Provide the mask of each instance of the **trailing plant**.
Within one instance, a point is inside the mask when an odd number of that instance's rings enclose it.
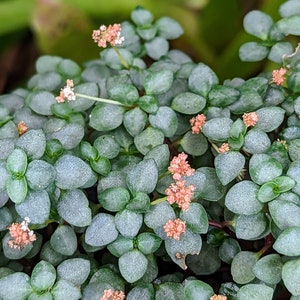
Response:
[[[85,63],[83,68],[70,59],[53,56],[41,56],[36,63],[36,72],[25,86],[0,97],[0,299],[82,299],[86,300],[125,299],[253,299],[266,300],[279,298],[283,289],[293,300],[300,299],[300,97],[299,47],[294,44],[300,34],[300,2],[289,0],[279,7],[281,19],[275,22],[265,13],[253,11],[245,16],[245,31],[261,39],[241,46],[240,56],[243,61],[255,61],[267,58],[278,64],[278,68],[249,79],[233,78],[220,83],[217,74],[207,65],[195,62],[181,50],[171,49],[168,41],[178,38],[183,32],[179,23],[168,17],[154,18],[151,12],[141,7],[132,10],[131,21],[107,26],[102,25],[91,34],[94,41],[102,49],[99,58]]]

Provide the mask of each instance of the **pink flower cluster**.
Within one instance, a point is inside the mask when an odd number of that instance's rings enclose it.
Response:
[[[108,289],[104,290],[104,293],[100,300],[121,300],[125,299],[125,295],[123,291],[112,291],[111,289]]]
[[[258,116],[256,112],[252,112],[248,113],[244,113],[242,117],[243,119],[243,121],[246,127],[254,126],[258,121]]]
[[[173,176],[175,183],[173,183],[167,188],[165,192],[167,196],[167,201],[171,204],[176,203],[184,211],[189,209],[190,204],[195,188],[193,185],[186,186],[186,181],[182,179],[182,176],[189,176],[193,175],[195,170],[191,168],[187,160],[188,156],[184,153],[181,153],[173,158],[168,169]]]
[[[202,130],[202,128],[206,121],[206,116],[203,114],[199,114],[191,119],[190,120],[190,124],[192,127],[192,133],[195,134],[199,134]]]
[[[218,152],[221,153],[225,153],[229,151],[230,149],[229,144],[228,143],[224,143],[218,148]]]
[[[98,30],[93,30],[92,39],[93,37],[94,42],[98,44],[99,47],[106,48],[108,43],[112,46],[121,45],[125,38],[120,36],[121,32],[121,25],[119,24],[115,24],[113,25],[109,25],[107,28],[105,25],[101,25]]]
[[[56,101],[59,103],[65,102],[65,100],[71,101],[72,100],[76,100],[76,96],[74,92],[74,85],[73,80],[69,79],[68,78],[66,82],[66,86],[63,86],[65,87],[61,89],[60,94],[60,95],[56,97]]]
[[[22,222],[18,223],[13,223],[7,227],[8,230],[12,239],[8,241],[8,245],[10,248],[19,249],[23,249],[25,245],[26,245],[30,244],[36,240],[36,236],[32,230],[30,230],[28,226],[30,222],[30,219],[26,217]]]
[[[283,84],[285,80],[285,76],[287,72],[287,69],[283,68],[278,69],[280,70],[273,70],[272,75],[272,82],[276,84],[277,85],[283,85]]]
[[[179,219],[172,220],[168,220],[166,224],[164,226],[164,230],[168,238],[173,238],[176,240],[180,240],[180,236],[185,232],[186,227],[185,222],[178,218]]]
[[[182,176],[190,176],[194,174],[194,169],[190,167],[189,163],[187,161],[188,155],[182,152],[177,156],[175,156],[172,160],[168,169],[173,175],[174,180],[180,180]]]
[[[17,126],[17,128],[19,136],[23,135],[26,131],[27,133],[28,128],[25,123],[24,121],[20,121]]]
[[[227,300],[227,297],[223,295],[215,295],[217,294],[213,295],[214,296],[210,297],[210,300]]]

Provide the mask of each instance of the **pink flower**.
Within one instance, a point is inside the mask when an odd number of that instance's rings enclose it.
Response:
[[[125,295],[123,291],[112,291],[111,289],[108,289],[104,290],[104,293],[100,300],[121,300],[125,299]]]
[[[223,295],[215,295],[217,294],[213,295],[214,296],[210,297],[210,300],[227,300],[227,297]]]
[[[76,96],[74,92],[74,85],[73,80],[67,79],[65,87],[61,89],[60,94],[60,95],[56,97],[56,101],[59,103],[65,102],[65,100],[71,101],[72,100],[76,100]]]
[[[171,220],[167,221],[167,222],[164,226],[164,230],[168,238],[173,238],[176,240],[180,240],[180,235],[184,233],[186,228],[185,222],[178,218],[179,219]]]
[[[230,150],[229,145],[228,143],[224,143],[218,148],[218,152],[220,153],[224,153],[229,151]]]
[[[168,169],[173,175],[174,180],[180,180],[182,176],[189,176],[193,175],[195,170],[192,168],[191,168],[189,164],[186,160],[188,157],[188,155],[184,153],[181,153],[177,156],[173,157],[173,158]]]
[[[189,208],[192,197],[195,190],[195,188],[193,185],[185,186],[186,181],[182,180],[178,180],[174,183],[172,183],[170,187],[166,189],[167,201],[171,204],[175,203],[184,211],[188,210]]]
[[[109,25],[107,28],[105,25],[101,25],[99,29],[97,30],[93,30],[92,39],[93,37],[94,42],[98,44],[99,47],[106,48],[108,43],[112,46],[121,45],[125,38],[120,36],[121,32],[121,25],[119,24],[115,24],[113,25]]]
[[[192,133],[195,134],[199,134],[202,130],[202,128],[206,121],[206,116],[203,114],[199,114],[191,119],[190,120],[190,124],[192,127]]]
[[[258,116],[256,112],[252,112],[248,113],[244,113],[242,117],[243,119],[243,121],[247,128],[248,127],[253,126],[257,123],[258,119]]]
[[[25,123],[24,121],[20,121],[17,126],[17,128],[19,136],[23,135],[28,129],[28,128]]]
[[[287,72],[288,71],[284,68],[280,68],[279,70],[273,70],[272,75],[272,82],[276,84],[277,85],[281,85],[283,84],[285,80],[285,76],[284,76]]]
[[[8,241],[8,245],[10,248],[19,249],[23,249],[25,245],[26,245],[30,244],[36,240],[36,236],[32,230],[30,230],[28,226],[30,222],[30,219],[26,217],[21,223],[13,223],[7,227],[8,230],[12,239]]]

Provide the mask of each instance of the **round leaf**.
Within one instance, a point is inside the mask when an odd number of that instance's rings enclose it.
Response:
[[[148,232],[144,232],[140,234],[139,234],[136,241],[138,249],[145,255],[153,253],[160,247],[162,240],[156,235],[152,233]]]
[[[166,92],[170,89],[173,82],[173,72],[169,70],[162,70],[158,72],[153,72],[148,74],[145,79],[144,87],[147,95],[152,95],[161,94]]]
[[[207,150],[208,148],[208,142],[206,138],[202,133],[198,134],[193,134],[192,131],[187,131],[184,135],[180,141],[180,144],[185,152],[192,155],[199,156],[203,155]]]
[[[26,197],[28,189],[27,186],[27,182],[25,177],[18,179],[14,179],[10,177],[9,177],[6,184],[6,191],[9,197],[13,202],[18,204],[19,203],[23,202]]]
[[[300,295],[300,284],[299,286],[300,278],[300,259],[295,259],[297,260],[291,260],[285,263],[282,269],[282,279],[284,283],[285,286],[291,294],[295,296]]]
[[[278,252],[284,255],[291,256],[296,256],[300,255],[300,251],[298,246],[300,241],[300,227],[291,227],[282,231],[282,232],[278,237],[273,245],[273,248]]]
[[[113,188],[109,188],[98,194],[98,199],[100,203],[105,209],[109,211],[116,212],[121,210],[125,208],[126,204],[128,203],[130,199],[130,195],[127,189],[120,187],[111,187]]]
[[[224,118],[220,117],[222,118],[214,118],[206,122],[203,126],[202,131],[205,136],[209,139],[215,141],[225,141],[229,138],[230,134],[230,129],[233,122],[230,118]]]
[[[239,289],[239,290],[236,296],[236,300],[242,300],[247,299],[260,300],[264,299],[265,300],[272,300],[274,291],[272,288],[266,285],[260,284],[248,284],[243,286]]]
[[[257,110],[256,112],[258,116],[258,121],[255,126],[261,130],[265,132],[270,132],[274,130],[280,126],[284,120],[285,110],[279,107],[273,106],[268,106],[270,107],[265,107]]]
[[[140,229],[142,225],[143,221],[143,217],[141,214],[125,209],[115,215],[115,221],[116,227],[118,230],[124,237],[129,238],[133,238],[136,236]]]
[[[69,282],[64,280],[59,280],[54,286],[51,292],[51,293],[56,300],[61,300],[70,299],[77,300],[81,299],[81,295],[80,291],[77,287],[73,285]]]
[[[256,42],[247,42],[242,45],[239,50],[239,56],[242,61],[247,62],[253,62],[260,61],[267,57],[268,53],[268,48]]]
[[[178,112],[189,115],[194,114],[196,114],[203,110],[206,104],[206,99],[200,95],[194,93],[188,92],[183,92],[181,93],[180,93],[174,97],[171,103],[171,108]]]
[[[214,294],[214,292],[211,286],[204,282],[200,280],[189,280],[185,282],[184,289],[184,299],[194,300],[203,299],[210,299]]]

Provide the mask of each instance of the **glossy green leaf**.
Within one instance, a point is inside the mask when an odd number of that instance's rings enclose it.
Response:
[[[130,106],[137,102],[139,98],[139,94],[138,91],[135,86],[129,84],[123,83],[124,84],[120,83],[115,85],[110,89],[108,91],[108,95],[110,99],[117,101],[127,106]]]
[[[126,206],[126,209],[141,213],[142,213],[146,212],[149,208],[150,204],[150,199],[148,195],[148,194],[141,192],[137,192],[132,199],[131,198],[129,202]]]
[[[139,98],[138,103],[139,107],[143,110],[148,113],[154,113],[158,110],[159,106],[158,105],[158,101],[156,97],[152,95],[143,95],[143,96]]]

